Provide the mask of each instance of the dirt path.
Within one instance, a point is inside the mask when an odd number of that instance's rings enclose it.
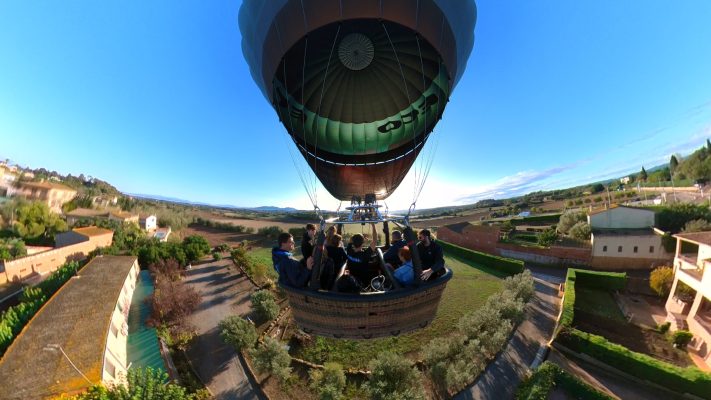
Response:
[[[250,310],[250,296],[255,288],[244,275],[239,274],[232,264],[231,260],[223,260],[194,266],[185,280],[202,295],[202,301],[191,317],[191,323],[197,327],[198,335],[187,352],[188,356],[199,376],[217,400],[248,399],[260,399],[244,370],[241,358],[232,348],[224,344],[219,335],[218,322],[230,315],[246,315]]]
[[[536,295],[529,305],[526,318],[518,327],[516,331],[504,349],[498,356],[495,361],[491,362],[473,385],[456,395],[454,399],[509,399],[513,397],[518,385],[528,370],[541,345],[547,343],[551,337],[560,307],[560,298],[558,298],[558,285],[563,278],[556,276],[532,271],[534,276]]]

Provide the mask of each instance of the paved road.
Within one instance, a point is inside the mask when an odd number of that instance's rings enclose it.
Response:
[[[534,359],[541,345],[547,343],[551,338],[560,306],[560,298],[558,298],[558,285],[562,279],[558,276],[561,272],[551,271],[533,271],[536,295],[529,305],[526,318],[519,326],[507,345],[494,362],[490,363],[473,385],[456,395],[454,399],[512,399],[518,385],[528,370],[529,366]]]
[[[197,327],[198,334],[188,351],[188,356],[198,373],[202,381],[206,384],[217,400],[256,399],[260,398],[245,373],[241,358],[232,348],[224,344],[219,335],[218,322],[230,315],[246,315],[250,310],[249,297],[254,290],[253,285],[232,266],[230,259],[193,266],[185,280],[202,295],[202,302],[191,317],[191,323]]]

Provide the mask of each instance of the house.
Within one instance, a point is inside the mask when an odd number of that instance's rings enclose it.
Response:
[[[620,179],[620,183],[624,185],[629,184],[629,183],[631,179],[629,176],[627,176]]]
[[[83,208],[77,208],[65,213],[67,223],[70,227],[75,225],[81,221],[88,221],[94,223],[98,220],[102,219],[104,220],[108,219],[108,212],[106,211]]]
[[[604,269],[645,269],[671,261],[673,255],[666,252],[662,244],[662,237],[665,233],[654,227],[655,215],[653,211],[640,208],[621,206],[613,206],[607,209],[590,212],[587,218],[592,231],[591,240],[591,264],[593,268]]]
[[[689,347],[711,367],[711,232],[697,232],[673,235],[677,239],[674,263],[674,278],[670,294],[665,305],[668,316],[667,320],[672,322],[670,329],[675,330],[686,327],[694,336]],[[683,298],[682,292],[686,292],[690,290],[692,294],[687,300]],[[680,282],[685,284],[689,289],[681,291]]]
[[[167,242],[168,239],[171,233],[171,228],[169,227],[165,227],[167,228],[157,228],[153,234],[153,238],[157,239],[161,242]]]
[[[95,227],[86,227],[78,228],[68,232],[60,233],[55,236],[55,247],[35,252],[28,251],[28,255],[12,260],[0,260],[0,284],[8,282],[20,282],[41,275],[45,275],[52,272],[67,262],[75,260],[84,260],[90,252],[100,247],[111,246],[113,238],[113,231]]]
[[[69,187],[59,183],[44,181],[35,182],[21,181],[16,183],[7,190],[8,197],[19,196],[31,200],[41,201],[46,203],[51,211],[58,213],[62,212],[62,206],[73,199],[76,195],[77,191]]]
[[[142,230],[149,231],[149,232],[155,230],[157,227],[157,216],[155,215],[144,215],[139,218],[139,224]]]
[[[125,224],[129,223],[133,223],[139,226],[139,214],[132,213],[123,211],[110,211],[108,214],[108,220],[117,222]]]
[[[0,165],[0,196],[7,196],[9,189],[13,187],[14,183],[17,179],[17,175],[9,168],[3,165]]]
[[[94,383],[109,385],[125,382],[125,375],[128,368],[127,355],[128,336],[127,321],[131,300],[139,272],[137,258],[130,256],[98,256],[91,261],[52,296],[30,321],[0,360],[0,399],[29,399],[52,398],[85,390]]]
[[[120,211],[116,211],[98,210],[82,208],[78,208],[68,212],[65,214],[68,226],[73,226],[82,221],[88,221],[94,223],[98,220],[104,220],[115,221],[121,223],[132,223],[139,224],[139,215],[128,212]]]

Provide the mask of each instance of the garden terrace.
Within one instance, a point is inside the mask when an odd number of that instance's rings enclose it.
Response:
[[[119,256],[102,256],[94,259],[60,289],[33,318],[10,347],[0,362],[0,399],[15,399],[45,398],[61,393],[72,393],[88,386],[86,381],[76,372],[59,351],[46,351],[46,346],[57,343],[91,382],[97,383],[101,381],[109,324],[125,281],[135,262],[135,257]]]
[[[623,290],[626,284],[626,275],[622,273],[596,272],[573,269],[569,269],[567,274],[562,312],[557,335],[554,343],[574,352],[581,353],[642,380],[655,383],[678,393],[689,393],[704,398],[711,398],[711,376],[695,368],[683,368],[664,361],[677,361],[681,364],[683,359],[664,339],[662,335],[651,330],[644,330],[626,322],[612,296],[610,291]],[[664,362],[641,352],[653,354]],[[621,343],[613,343],[608,338]]]

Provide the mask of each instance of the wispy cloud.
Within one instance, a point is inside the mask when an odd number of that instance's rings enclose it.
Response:
[[[574,163],[567,165],[554,167],[541,171],[536,171],[532,170],[519,172],[513,175],[507,176],[498,180],[492,184],[483,186],[470,194],[459,198],[454,201],[461,203],[475,202],[482,199],[491,198],[502,198],[515,196],[538,190],[542,182],[550,178],[578,167],[581,163]]]

